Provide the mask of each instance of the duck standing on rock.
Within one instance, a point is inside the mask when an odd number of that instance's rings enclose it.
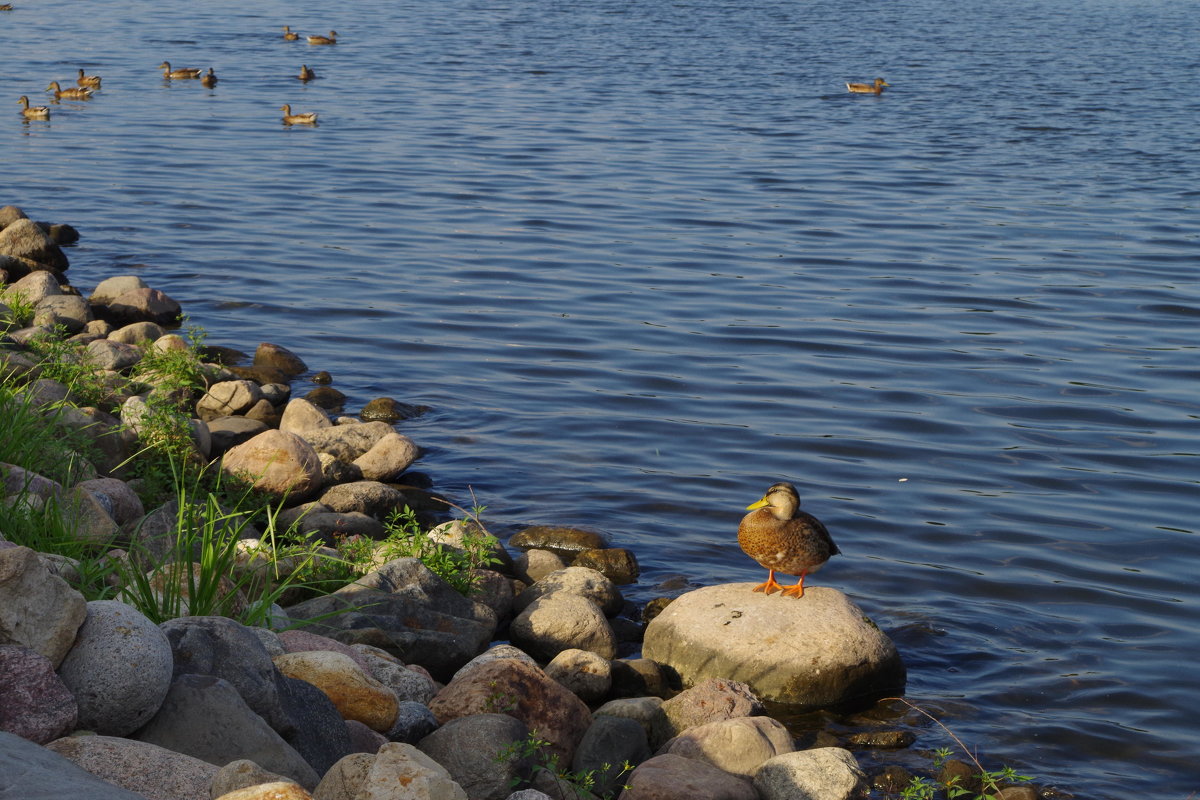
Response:
[[[741,521],[738,532],[738,540],[742,550],[770,571],[767,581],[755,587],[752,591],[768,594],[782,590],[782,596],[803,597],[805,575],[817,570],[832,556],[840,553],[825,527],[818,519],[799,509],[800,501],[797,491],[791,483],[781,482],[772,485],[761,499],[746,508],[751,511]],[[786,588],[775,581],[775,571],[799,576],[799,583]]]

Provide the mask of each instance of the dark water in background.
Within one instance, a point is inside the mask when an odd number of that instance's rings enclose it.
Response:
[[[655,0],[359,2],[310,11],[285,4],[24,1],[0,20],[0,200],[82,229],[69,276],[81,288],[132,271],[177,299],[218,345],[283,344],[333,376],[354,407],[382,394],[435,409],[401,428],[429,450],[420,465],[440,489],[465,502],[471,486],[499,529],[535,523],[594,526],[639,553],[645,575],[628,594],[644,601],[663,577],[683,573],[699,584],[760,579],[762,571],[738,550],[734,534],[743,508],[776,479],[792,479],[844,550],[815,580],[845,590],[897,640],[910,668],[909,697],[933,709],[993,767],[1005,762],[1084,797],[1186,797],[1197,789],[1198,497],[1200,187],[1197,142],[1200,3],[1071,0],[755,3]],[[23,123],[14,100],[83,67],[104,76],[104,91],[87,104],[61,103],[49,123]],[[217,70],[217,89],[159,78],[161,60]],[[277,120],[282,103],[322,115],[319,129],[284,129]],[[283,23],[303,32],[340,31],[336,48],[281,41]],[[894,88],[881,97],[847,95],[841,83],[883,75]],[[307,86],[293,79],[302,62],[322,76]],[[953,744],[931,726],[917,746]]]

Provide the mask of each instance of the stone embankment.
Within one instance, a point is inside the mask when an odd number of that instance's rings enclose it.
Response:
[[[892,643],[845,596],[833,589],[811,588],[802,599],[755,595],[743,584],[703,588],[675,599],[646,627],[618,588],[637,579],[636,558],[592,532],[533,527],[511,538],[494,568],[477,572],[477,592],[465,597],[414,558],[393,559],[331,593],[274,607],[262,628],[219,616],[181,616],[156,625],[132,605],[117,599],[86,600],[72,585],[71,564],[0,537],[0,798],[146,798],[172,800],[256,798],[533,800],[540,798],[835,800],[866,794],[869,780],[851,752],[839,746],[800,747],[785,725],[767,714],[764,700],[804,710],[865,702],[903,689],[905,671]],[[35,224],[13,207],[0,210],[0,290],[34,307],[33,326],[13,330],[0,304],[0,371],[21,377],[34,404],[71,400],[71,389],[44,377],[22,344],[58,325],[87,350],[112,390],[108,407],[71,407],[57,419],[93,441],[96,458],[75,487],[0,464],[8,503],[70,496],[76,531],[94,543],[165,560],[173,551],[175,509],[145,508],[124,472],[144,430],[147,388],[128,379],[144,348],[179,347],[177,303],[133,276],[109,277],[85,298],[66,281],[68,228]],[[356,537],[381,538],[386,515],[407,505],[435,518],[434,492],[405,483],[420,448],[385,418],[332,417],[317,397],[293,397],[291,383],[309,368],[279,345],[261,345],[248,367],[210,365],[192,425],[195,450],[285,501],[284,516],[326,547]],[[463,524],[453,520],[433,527],[434,537],[453,547]]]

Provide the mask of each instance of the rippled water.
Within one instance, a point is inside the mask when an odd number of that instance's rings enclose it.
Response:
[[[935,710],[991,764],[1007,763],[1083,797],[1185,797],[1196,790],[1197,539],[1200,205],[1196,144],[1199,3],[1111,0],[785,2],[476,0],[364,2],[301,10],[276,0],[165,5],[137,0],[19,2],[0,18],[2,201],[82,229],[70,276],[81,287],[133,270],[180,301],[216,344],[281,343],[331,373],[356,406],[381,394],[434,408],[402,428],[428,449],[421,464],[438,488],[464,500],[471,486],[498,528],[553,522],[599,528],[641,556],[644,581],[629,594],[644,601],[673,573],[703,584],[761,578],[733,537],[743,508],[776,479],[791,479],[844,550],[815,580],[848,591],[898,642],[910,668],[909,697]],[[104,90],[89,102],[54,105],[50,122],[22,122],[14,101],[82,68],[104,75]],[[217,88],[160,79],[161,60],[217,70]],[[340,31],[335,48],[283,42],[283,23],[303,32]],[[881,97],[847,95],[841,83],[883,75],[893,87]],[[279,106],[320,113],[319,128],[283,128]],[[917,746],[953,744],[931,725]],[[292,77],[305,62],[320,78],[305,86]]]

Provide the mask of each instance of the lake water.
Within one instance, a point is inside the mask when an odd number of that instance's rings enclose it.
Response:
[[[0,200],[82,230],[69,277],[86,290],[108,275],[135,273],[180,301],[216,345],[282,344],[333,375],[353,408],[380,394],[433,408],[400,428],[427,449],[419,467],[460,503],[472,488],[498,531],[535,523],[591,526],[638,553],[645,574],[628,595],[643,602],[672,574],[701,585],[763,578],[734,540],[742,510],[776,480],[792,480],[843,550],[811,583],[842,588],[897,640],[909,667],[909,699],[933,710],[993,768],[1005,763],[1084,798],[1186,798],[1197,789],[1198,538],[1200,425],[1200,157],[1197,146],[1200,3],[1116,0],[982,2],[551,0],[371,0],[309,9],[283,3],[21,0],[0,18]],[[49,80],[69,83],[80,66],[105,78],[91,102],[54,105],[50,122],[23,122],[16,97],[43,102]],[[155,66],[215,67],[218,87],[163,80]],[[334,48],[281,40],[281,27],[342,34]],[[892,87],[881,97],[848,95],[842,83],[884,76]],[[321,114],[318,128],[282,127],[281,104]],[[954,744],[927,725],[917,748]],[[303,63],[320,76],[306,86],[294,78]]]

